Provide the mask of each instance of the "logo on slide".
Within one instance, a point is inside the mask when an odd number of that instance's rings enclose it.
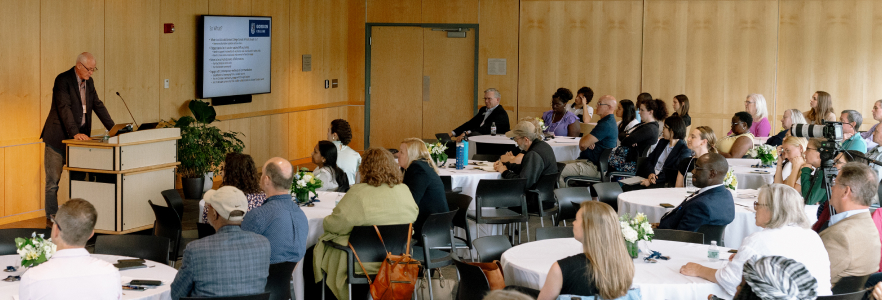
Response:
[[[249,20],[250,30],[249,37],[270,37],[270,20]]]

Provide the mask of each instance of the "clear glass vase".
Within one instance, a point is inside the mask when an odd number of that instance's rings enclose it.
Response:
[[[633,242],[625,241],[626,245],[626,247],[632,259],[637,258],[639,254],[639,250],[638,247],[637,242],[631,243]]]

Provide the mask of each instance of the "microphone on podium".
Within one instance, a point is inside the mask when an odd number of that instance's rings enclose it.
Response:
[[[127,104],[124,99],[120,94],[119,92],[116,92],[116,95],[121,99],[125,106],[125,107],[132,118],[134,123],[135,123],[135,126],[138,127],[138,124],[132,114],[127,105]]]

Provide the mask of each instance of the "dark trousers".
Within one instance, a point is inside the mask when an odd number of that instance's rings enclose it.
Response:
[[[57,194],[59,187],[58,186],[63,169],[64,162],[64,158],[62,154],[47,144],[46,143],[44,153],[44,166],[46,179],[45,182],[45,211],[47,219],[48,219],[50,215],[57,213],[58,207]]]
[[[290,282],[292,279],[292,274],[296,264],[295,262],[281,262],[283,263],[270,264],[269,273],[265,290],[266,291],[271,293],[270,300],[288,300],[292,298],[291,295]]]

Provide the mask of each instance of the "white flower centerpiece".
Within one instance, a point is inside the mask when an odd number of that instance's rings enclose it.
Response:
[[[627,213],[620,217],[620,224],[624,239],[629,253],[632,258],[638,258],[638,249],[637,245],[639,241],[651,241],[654,235],[654,233],[647,219],[646,215],[642,213],[638,213],[635,217],[631,218],[629,214]]]
[[[47,261],[55,254],[57,247],[50,239],[45,239],[43,234],[37,235],[34,231],[31,238],[15,238],[15,242],[18,253],[21,259],[21,266],[27,268],[34,267],[42,263]]]
[[[757,145],[750,149],[747,153],[749,156],[761,160],[761,167],[767,168],[768,167],[772,167],[777,159],[778,154],[776,148],[770,145],[763,144],[761,145]]]
[[[736,191],[738,182],[733,170],[730,168],[727,173],[724,180],[724,186],[728,189],[733,190],[731,191]]]
[[[447,162],[448,156],[445,151],[449,148],[439,140],[435,143],[426,143],[426,147],[428,148],[431,157],[435,164],[439,167],[443,167]]]
[[[323,184],[321,180],[314,177],[313,173],[308,171],[306,168],[301,168],[294,176],[294,180],[291,189],[291,193],[295,196],[297,203],[310,203],[309,193],[311,193],[317,197],[316,190],[321,188]]]

